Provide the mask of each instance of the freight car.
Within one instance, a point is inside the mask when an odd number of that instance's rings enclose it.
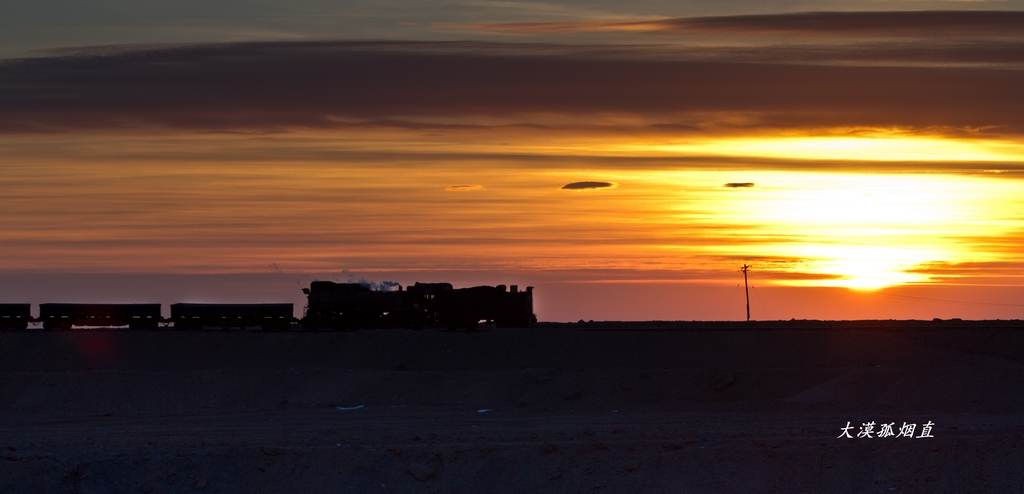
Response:
[[[184,329],[197,330],[206,327],[219,327],[226,330],[235,327],[242,329],[257,326],[264,330],[288,330],[293,319],[293,304],[288,303],[274,304],[212,304],[179,303],[170,305],[171,315],[169,321],[173,322],[176,329]]]
[[[0,304],[0,329],[27,329],[28,323],[34,321],[31,315],[31,304]]]
[[[73,326],[128,326],[132,329],[155,329],[162,319],[160,311],[161,304],[85,304],[45,303],[40,305],[40,312],[39,321],[42,321],[44,329],[69,329]]]
[[[397,291],[376,291],[357,283],[338,283],[315,280],[305,292],[309,298],[301,324],[308,329],[326,328],[347,329],[397,328],[420,328],[437,325],[452,328],[474,329],[480,321],[492,322],[499,327],[526,327],[537,321],[533,312],[532,287],[520,292],[515,284],[510,289],[503,285],[456,289],[449,283],[417,283],[405,290],[400,287]]]

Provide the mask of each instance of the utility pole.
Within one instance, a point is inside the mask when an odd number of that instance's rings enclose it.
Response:
[[[741,270],[744,275],[744,282],[746,297],[746,319],[748,323],[750,320],[750,313],[749,294],[749,290],[747,280],[747,273],[750,266],[744,264]]]

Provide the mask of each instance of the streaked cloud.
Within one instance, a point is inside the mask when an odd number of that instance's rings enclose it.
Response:
[[[477,184],[464,184],[460,185],[453,185],[446,188],[445,190],[451,192],[465,192],[480,191],[484,190],[484,186]]]
[[[595,20],[544,22],[489,23],[435,23],[434,27],[446,29],[460,29],[483,32],[518,33],[529,34],[548,33],[601,32],[616,31],[691,34],[791,35],[881,37],[893,38],[950,36],[963,37],[1024,37],[1024,12],[1006,11],[898,11],[894,12],[817,12],[654,19],[622,20]]]
[[[590,190],[606,188],[612,188],[617,185],[611,182],[593,181],[582,181],[580,182],[575,182],[564,185],[561,189],[564,190]]]
[[[0,62],[0,133],[46,133],[85,130],[174,129],[190,131],[282,132],[291,129],[389,128],[456,133],[498,127],[572,130],[582,126],[636,134],[770,132],[781,128],[802,132],[855,132],[864,128],[970,136],[1024,135],[1024,113],[1019,110],[1024,71],[973,65],[928,66],[894,63],[885,53],[901,58],[931,57],[940,51],[933,46],[873,46],[856,64],[834,63],[853,53],[848,49],[773,47],[681,55],[665,48],[619,46],[613,49],[549,45],[515,45],[476,43],[303,42],[194,45],[92,52]],[[1009,50],[1005,42],[969,42],[943,55],[972,63],[986,54],[1024,62],[1024,49]],[[746,63],[756,55],[762,63]]]
[[[723,185],[724,187],[731,188],[751,188],[755,186],[755,184],[751,182],[731,182]]]

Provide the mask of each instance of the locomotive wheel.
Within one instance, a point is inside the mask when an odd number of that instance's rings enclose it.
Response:
[[[526,328],[530,327],[530,321],[526,319],[509,319],[505,320],[496,320],[495,323],[496,328]]]
[[[202,322],[196,321],[176,320],[174,324],[175,329],[186,330],[198,330],[202,329]]]
[[[456,330],[461,329],[472,330],[477,329],[479,323],[477,320],[467,319],[454,319],[446,322],[445,327],[450,330]]]
[[[259,325],[262,331],[283,331],[287,330],[290,326],[288,322],[276,321],[266,322]]]

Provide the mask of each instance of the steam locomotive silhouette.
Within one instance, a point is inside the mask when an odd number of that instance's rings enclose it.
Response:
[[[286,330],[296,321],[305,329],[337,329],[418,328],[442,326],[452,329],[474,329],[481,321],[492,322],[498,327],[527,327],[537,321],[533,311],[532,286],[521,292],[516,285],[481,286],[456,289],[449,283],[417,283],[404,291],[400,285],[397,291],[378,291],[357,283],[337,283],[325,281],[315,281],[303,291],[308,298],[302,319],[293,318],[293,304],[200,304],[186,303],[170,304],[170,319],[161,317],[161,304],[81,304],[47,303],[39,305],[39,318],[31,317],[31,304],[0,304],[0,329],[27,329],[30,323],[42,323],[44,329],[69,329],[75,326],[127,326],[131,329],[155,329],[162,323],[172,323],[174,328],[196,330],[204,327],[235,328],[259,327],[265,330]]]
[[[452,329],[475,329],[480,321],[492,322],[498,327],[527,327],[537,321],[533,311],[532,286],[521,292],[515,284],[507,290],[505,285],[475,287],[456,289],[449,283],[416,283],[404,290],[399,286],[398,291],[375,291],[357,283],[338,283],[315,280],[305,292],[309,299],[301,324],[307,329],[328,328],[350,329],[357,328],[420,328],[439,325]]]

